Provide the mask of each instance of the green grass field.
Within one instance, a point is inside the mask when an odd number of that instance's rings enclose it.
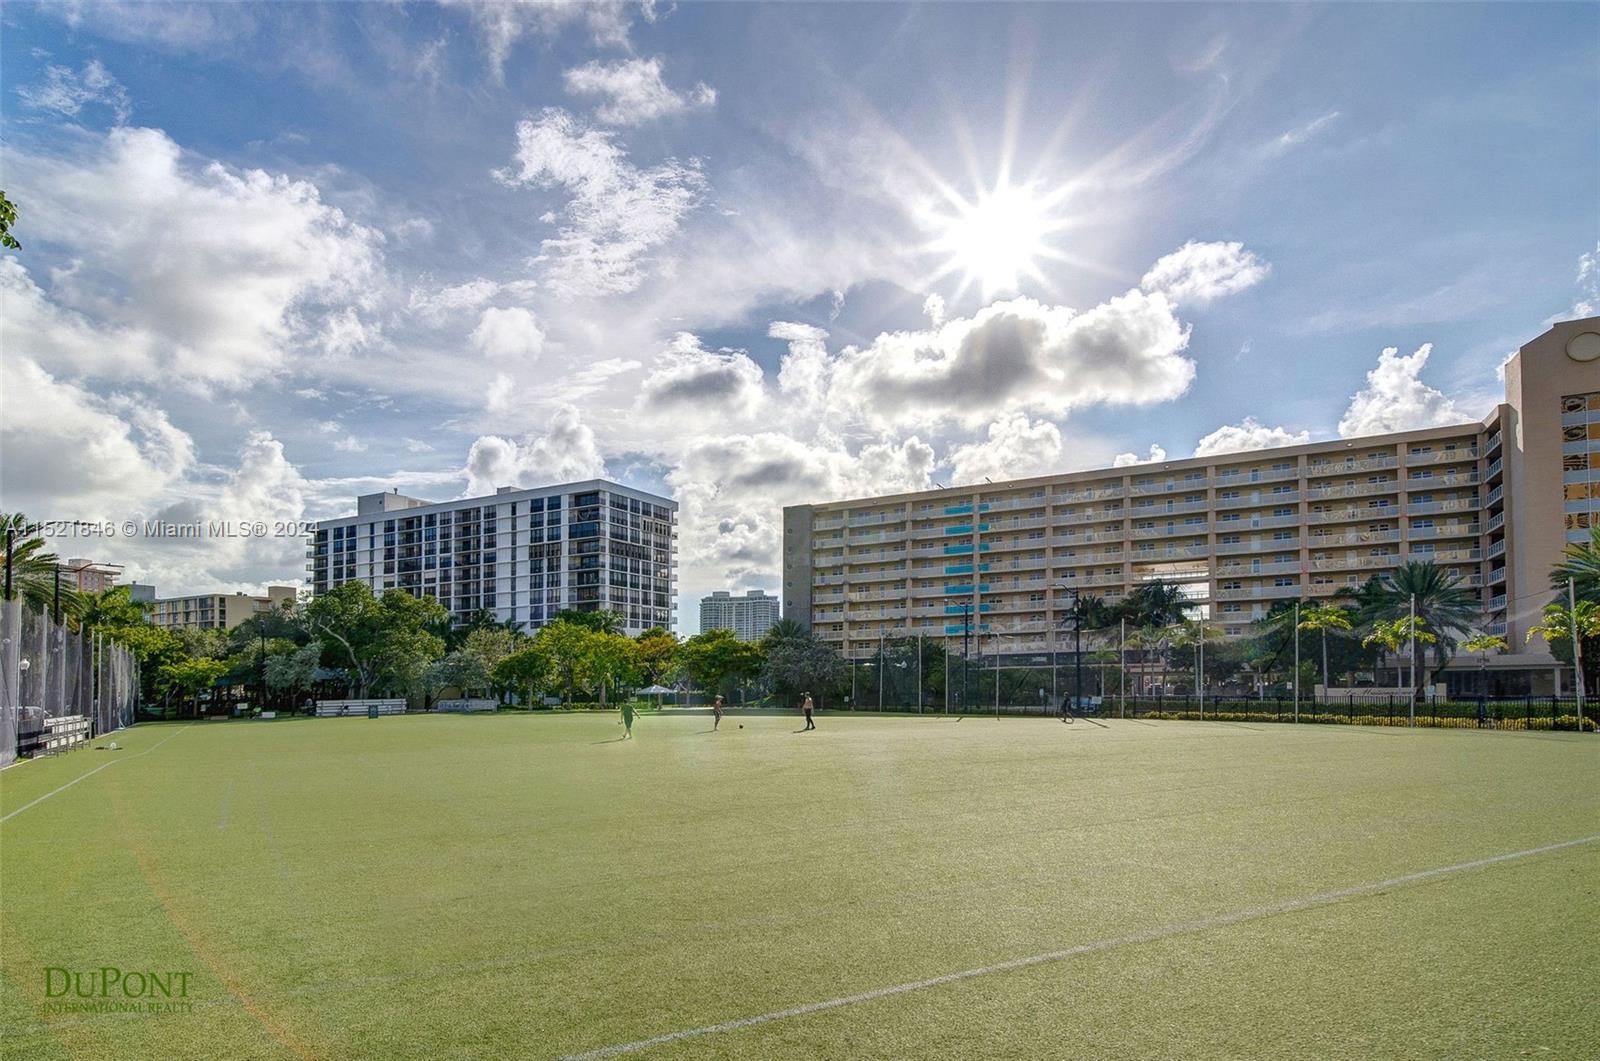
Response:
[[[1087,944],[1107,944],[1051,961],[658,1044],[631,1056],[654,1058],[1597,1057],[1600,1046],[1600,843],[1588,843],[1331,898],[1326,893],[1600,834],[1600,738],[1569,735],[1270,725],[822,716],[818,732],[798,736],[796,718],[730,716],[716,735],[705,716],[645,716],[629,744],[611,715],[504,715],[146,725],[116,736],[121,751],[85,750],[0,774],[0,1051],[8,1058],[533,1058],[572,1055]],[[191,971],[187,1014],[50,1012],[44,968]]]

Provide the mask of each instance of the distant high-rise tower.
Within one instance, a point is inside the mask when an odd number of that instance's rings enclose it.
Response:
[[[737,597],[726,591],[717,591],[701,599],[700,607],[700,628],[702,632],[713,629],[728,629],[733,631],[738,640],[748,642],[759,641],[779,619],[779,599],[758,590],[750,590],[745,595]]]

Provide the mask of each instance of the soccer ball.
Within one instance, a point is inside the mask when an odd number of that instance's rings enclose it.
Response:
[[[740,724],[739,724],[738,728],[742,729],[744,725]]]

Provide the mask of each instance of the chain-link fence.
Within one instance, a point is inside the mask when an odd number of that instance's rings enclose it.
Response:
[[[138,663],[129,649],[93,634],[76,632],[52,620],[48,614],[28,608],[21,600],[0,601],[0,766],[10,765],[17,757],[65,750],[94,736],[132,725],[138,694]]]

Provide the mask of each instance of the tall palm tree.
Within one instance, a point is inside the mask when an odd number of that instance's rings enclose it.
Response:
[[[1221,632],[1201,621],[1185,619],[1170,628],[1168,642],[1173,648],[1189,650],[1192,654],[1194,673],[1194,688],[1198,696],[1203,685],[1204,678],[1202,673],[1201,652],[1203,645],[1208,642],[1215,644],[1221,640]]]
[[[1448,662],[1457,641],[1468,634],[1481,614],[1481,603],[1477,593],[1462,583],[1460,576],[1429,561],[1411,561],[1384,575],[1380,583],[1379,612],[1374,618],[1394,620],[1415,614],[1419,628],[1432,632],[1436,671]],[[1413,676],[1427,677],[1422,671],[1423,650],[1420,639],[1411,639],[1411,649]]]
[[[1570,543],[1565,546],[1562,560],[1551,569],[1551,582],[1553,587],[1564,592],[1570,579],[1573,583],[1575,596],[1581,600],[1600,602],[1600,528],[1591,528],[1589,541],[1585,543]]]
[[[0,527],[11,539],[10,561],[12,585],[11,596],[19,597],[32,607],[42,611],[51,608],[56,598],[59,557],[48,550],[46,541],[39,535],[39,525],[28,521],[22,513],[0,514]],[[82,604],[74,587],[61,584],[59,592],[63,615],[77,616]],[[5,591],[0,581],[0,594]]]
[[[1119,612],[1133,625],[1141,627],[1164,627],[1183,621],[1191,605],[1184,596],[1180,586],[1159,579],[1142,585],[1121,602]]]
[[[1480,672],[1479,689],[1480,695],[1486,695],[1487,691],[1486,673],[1488,653],[1492,651],[1505,652],[1509,647],[1505,638],[1499,635],[1484,633],[1478,633],[1460,642],[1459,647],[1463,651],[1480,653]]]
[[[1583,673],[1580,678],[1586,690],[1592,693],[1600,682],[1600,653],[1595,650],[1600,647],[1600,603],[1584,600],[1576,601],[1576,608],[1569,608],[1566,603],[1558,600],[1544,606],[1539,623],[1528,631],[1526,639],[1531,643],[1536,636],[1551,645],[1562,642],[1571,643],[1574,629],[1583,652]]]
[[[1353,628],[1348,610],[1335,605],[1317,604],[1302,612],[1298,629],[1319,633],[1321,644],[1324,702],[1327,702],[1329,688],[1331,684],[1329,671],[1327,638],[1330,630],[1347,632]]]

